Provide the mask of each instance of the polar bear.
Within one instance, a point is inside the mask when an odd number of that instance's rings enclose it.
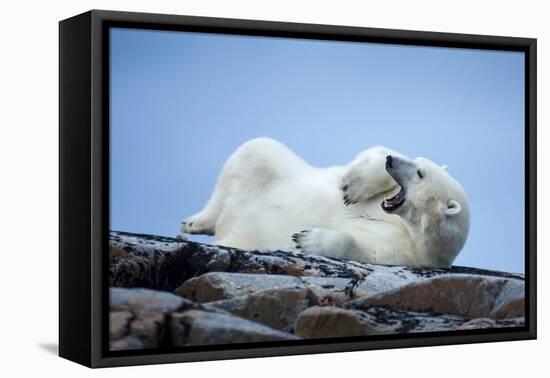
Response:
[[[367,263],[421,267],[449,267],[464,245],[469,231],[470,217],[466,195],[461,185],[448,174],[447,169],[424,158],[410,159],[384,147],[374,147],[362,152],[349,165],[320,168],[311,166],[284,145],[270,138],[256,138],[243,144],[229,157],[222,170],[210,199],[202,211],[184,220],[181,226],[183,233],[215,235],[215,244],[247,250],[261,249],[298,251],[327,257],[349,259]]]

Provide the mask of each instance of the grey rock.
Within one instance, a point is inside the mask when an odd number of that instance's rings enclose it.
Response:
[[[134,289],[110,288],[110,345],[112,350],[155,348],[163,345],[165,338],[164,332],[166,321],[172,311],[194,308],[198,305],[171,293],[136,288]]]
[[[316,297],[319,303],[325,305],[339,305],[358,297],[369,297],[415,282],[427,280],[430,278],[420,277],[401,267],[377,267],[368,275],[361,277],[353,277],[347,278],[308,276],[302,277],[302,280],[313,293]]]
[[[419,311],[429,311],[442,314],[447,313],[466,315],[470,307],[471,302],[478,286],[483,281],[478,277],[467,277],[466,281],[463,277],[446,276],[432,278],[428,280],[417,281],[390,291],[384,291],[373,296],[365,297],[354,300],[346,304],[344,307],[365,310],[371,307],[378,306],[387,306],[396,309]]]
[[[248,251],[187,241],[183,241],[172,238],[120,232],[110,232],[110,278],[111,286],[153,288],[157,290],[172,291],[189,279],[213,271],[300,276],[336,277],[350,279],[359,282],[363,280],[364,289],[369,288],[373,291],[385,290],[407,282],[445,275],[464,274],[509,278],[524,279],[522,275],[462,267],[454,267],[447,269],[425,269],[402,267],[393,267],[359,263],[354,261],[327,258],[320,256],[304,254],[295,252],[262,250]]]
[[[423,270],[410,268],[399,266],[377,266],[370,274],[357,282],[353,297],[370,296],[398,288],[409,284],[415,282],[425,281],[434,277],[444,276],[452,274],[452,270],[432,269]]]
[[[340,305],[352,299],[355,282],[349,278],[327,277],[306,276],[302,278],[303,283],[306,285],[316,299],[317,302],[322,305]]]
[[[110,232],[110,286],[123,287],[139,287],[170,291],[175,289],[188,279],[213,271],[266,274],[277,274],[294,276],[315,275],[339,277],[364,276],[370,272],[369,268],[359,263],[291,252],[279,251],[244,251],[237,249],[179,240],[172,238],[117,232]]]
[[[289,332],[293,331],[294,322],[299,312],[316,303],[315,298],[311,296],[308,288],[303,287],[285,288],[266,290],[246,296],[237,297],[232,299],[213,302],[209,302],[209,306],[228,311],[239,316],[268,326],[272,328]]]
[[[376,335],[389,334],[415,333],[449,331],[465,329],[484,328],[516,327],[524,325],[524,318],[518,318],[510,320],[474,319],[456,315],[424,313],[398,310],[382,307],[372,307],[364,311],[346,309],[330,306],[315,306],[300,313],[296,321],[295,330],[297,336],[304,339]]]
[[[292,335],[274,330],[261,324],[252,322],[235,316],[224,310],[214,306],[204,306],[170,293],[145,289],[133,289],[111,288],[110,337],[110,350],[143,349],[156,348],[164,346],[193,345],[236,342],[260,341],[286,339],[294,339]],[[187,329],[184,324],[192,329],[188,339],[183,339]],[[296,304],[295,309],[300,309],[304,307],[290,301],[288,306]],[[281,315],[289,316],[287,309],[277,313]],[[177,326],[174,319],[184,319]],[[230,341],[233,336],[236,341]]]
[[[247,274],[237,273],[211,272],[185,281],[175,292],[183,297],[188,298],[196,302],[202,303],[234,298],[249,295],[267,290],[306,289],[300,279],[296,277],[281,275]]]
[[[185,304],[192,305],[192,303],[176,295],[171,293],[139,288],[126,289],[118,288],[110,288],[110,305],[111,311],[122,311],[127,310],[135,312],[167,312],[172,311]]]
[[[310,306],[313,300],[309,297],[307,289],[303,288],[297,288],[295,289],[269,290],[249,296],[241,316],[270,326],[274,328],[287,331],[291,331],[293,325],[298,313]]]
[[[456,330],[471,330],[478,329],[497,328],[520,327],[525,325],[525,320],[522,316],[517,318],[513,318],[498,320],[487,318],[479,318],[473,319],[456,328]]]
[[[129,350],[144,349],[145,347],[143,343],[140,339],[132,335],[130,335],[123,338],[115,340],[111,340],[110,345],[110,351],[120,351]]]
[[[135,316],[131,312],[127,311],[114,311],[110,313],[110,336],[111,340],[118,339],[123,337],[129,333],[129,326],[131,319]]]
[[[498,296],[494,302],[489,316],[496,319],[514,318],[524,316],[525,310],[525,286],[524,281],[518,280],[508,280]]]
[[[523,279],[515,277],[457,273],[419,275],[404,267],[376,267],[376,269],[364,278],[302,277],[302,280],[314,294],[321,305],[345,305],[343,307],[363,309],[373,306],[383,305],[399,309],[455,314],[472,317],[492,317],[498,319],[518,317],[524,316],[524,303],[525,287]]]
[[[308,289],[300,279],[292,276],[276,275],[212,272],[188,280],[174,292],[200,303],[210,303],[211,307],[225,310],[237,315],[269,326],[276,329],[290,331],[297,315],[301,311],[316,302]]]
[[[348,310],[337,307],[329,306],[320,307],[320,306],[311,307],[299,314],[296,320],[295,327],[295,334],[301,338],[307,339],[358,336],[369,335],[384,332],[384,328],[368,321],[363,312],[352,310]]]
[[[144,348],[156,348],[164,344],[165,336],[164,330],[167,319],[167,314],[159,312],[147,312],[145,313],[140,313],[130,322],[129,333],[131,335],[138,338],[142,343]]]
[[[222,300],[205,303],[204,306],[209,309],[225,311],[239,316],[242,316],[243,313],[249,298],[246,296],[241,296],[243,297],[238,297],[226,300]]]
[[[453,314],[470,317],[494,317],[501,318],[506,316],[513,317],[523,316],[523,306],[516,301],[513,306],[511,302],[521,297],[524,290],[524,282],[516,279],[486,276],[477,276],[465,274],[440,276],[418,281],[387,291],[382,292],[372,296],[364,296],[346,303],[344,307],[364,310],[374,306],[386,306],[396,309],[443,314]]]
[[[234,316],[216,313],[207,312],[196,310],[191,310],[181,313],[177,313],[173,314],[171,321],[172,334],[174,346],[209,345],[267,341],[286,340],[292,340],[297,338],[293,335],[281,332],[251,321]]]
[[[440,316],[431,316],[427,314],[393,310],[385,308],[371,308],[365,311],[352,310],[329,306],[324,307],[311,307],[300,314],[296,321],[295,330],[297,335],[302,338],[321,338],[376,335],[385,334],[427,332],[451,330],[465,323],[468,319],[462,317],[450,315]]]
[[[110,232],[110,278],[111,286],[110,345],[113,350],[167,347],[176,345],[199,345],[285,339],[292,339],[296,337],[313,338],[508,327],[524,326],[525,284],[523,275],[460,267],[445,269],[421,269],[397,266],[383,266],[285,251],[246,251],[157,236]]]

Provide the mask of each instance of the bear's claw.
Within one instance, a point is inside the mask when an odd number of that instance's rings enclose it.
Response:
[[[348,192],[349,186],[349,185],[350,184],[346,183],[340,188],[343,193],[343,198],[345,206],[349,206],[351,204],[355,204],[359,201],[356,199],[352,199],[352,195]]]
[[[303,238],[307,236],[307,234],[311,232],[311,230],[303,230],[299,232],[292,235],[292,239],[295,244],[295,248],[298,249],[302,250],[303,248],[301,244]]]

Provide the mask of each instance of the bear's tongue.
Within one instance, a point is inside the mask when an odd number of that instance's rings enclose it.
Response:
[[[404,193],[402,188],[397,194],[390,198],[385,198],[383,202],[382,203],[382,208],[386,210],[394,210],[396,209],[404,202],[405,198]]]

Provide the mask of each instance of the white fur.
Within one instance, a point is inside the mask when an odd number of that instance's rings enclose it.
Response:
[[[466,240],[469,227],[469,212],[465,193],[458,183],[441,167],[426,159],[409,160],[400,154],[382,147],[375,147],[362,152],[349,165],[324,168],[312,167],[281,143],[268,138],[257,138],[244,143],[229,158],[223,168],[211,198],[203,210],[182,222],[182,232],[215,235],[216,244],[244,249],[298,250],[330,257],[351,259],[363,262],[396,265],[449,267]],[[398,180],[407,192],[405,202],[396,210],[390,213],[383,210],[381,204],[383,200],[398,192],[400,187],[384,167],[388,154],[402,162],[397,173],[407,179]],[[417,168],[423,171],[423,179],[417,174]]]

